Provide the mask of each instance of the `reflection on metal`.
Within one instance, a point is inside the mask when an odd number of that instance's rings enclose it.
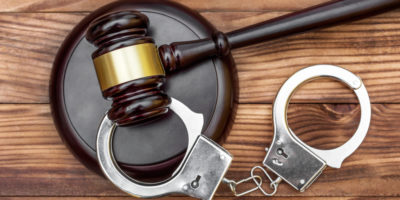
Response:
[[[194,112],[177,100],[172,98],[172,102],[170,108],[181,118],[187,129],[188,135],[188,150],[185,155],[183,163],[172,177],[165,181],[157,183],[144,183],[130,178],[119,168],[114,158],[112,151],[112,140],[114,131],[116,126],[105,116],[98,131],[97,142],[97,154],[100,166],[106,177],[115,185],[120,189],[133,196],[137,197],[148,198],[161,196],[173,193],[179,193],[206,200],[211,199],[223,178],[232,161],[232,156],[220,146],[204,136],[200,135],[203,125],[203,115]]]
[[[316,65],[301,70],[297,72],[285,82],[279,91],[276,97],[273,108],[274,134],[274,138],[263,163],[265,166],[289,184],[298,190],[303,191],[311,185],[327,166],[339,169],[343,161],[357,149],[364,139],[368,131],[371,115],[371,109],[369,97],[366,89],[360,78],[347,70],[336,66],[328,65]],[[329,77],[334,78],[344,83],[354,91],[359,101],[361,109],[361,116],[360,123],[356,132],[346,143],[337,148],[329,150],[321,150],[310,147],[299,139],[288,126],[287,117],[287,110],[290,98],[294,91],[302,84],[306,82],[321,77]]]

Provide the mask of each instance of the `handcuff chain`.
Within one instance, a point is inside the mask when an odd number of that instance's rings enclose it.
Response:
[[[251,193],[257,190],[259,190],[266,196],[274,196],[277,191],[278,185],[283,180],[279,177],[275,180],[273,180],[264,168],[260,166],[256,166],[252,168],[250,172],[250,176],[244,179],[242,179],[238,181],[231,180],[226,178],[223,178],[223,182],[228,185],[235,196],[238,197]],[[270,193],[266,192],[262,187],[263,182],[263,178],[261,176],[255,175],[254,176],[254,172],[256,169],[260,169],[268,179],[270,182],[270,188],[274,190]],[[256,185],[257,186],[248,190],[238,194],[236,188],[237,190],[238,185],[239,185],[246,182],[252,180],[253,180]]]
[[[270,182],[270,188],[274,190],[270,193],[266,192],[262,187],[262,183],[260,184],[259,185],[254,178],[253,180],[256,184],[259,190],[266,196],[272,196],[276,194],[278,186],[282,180],[282,179],[283,178],[279,177],[275,180],[273,180],[266,170],[263,167],[259,166],[254,166],[251,170],[250,175],[251,173],[251,177],[254,177],[254,172],[256,169],[260,169],[268,179]]]
[[[234,195],[237,197],[243,196],[250,193],[255,191],[259,189],[258,186],[243,192],[238,194],[236,190],[237,186],[241,184],[250,180],[251,180],[255,181],[257,185],[262,184],[262,178],[259,176],[253,176],[246,178],[236,182],[236,181],[225,178],[223,178],[223,182],[227,184],[230,188]]]

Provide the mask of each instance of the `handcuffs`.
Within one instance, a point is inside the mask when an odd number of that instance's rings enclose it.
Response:
[[[178,100],[172,98],[171,108],[182,120],[186,127],[188,134],[188,149],[181,164],[171,178],[157,183],[146,183],[130,178],[117,166],[112,150],[112,139],[116,126],[105,116],[99,128],[97,139],[97,155],[100,166],[106,177],[119,188],[132,196],[144,198],[158,197],[173,193],[179,193],[206,200],[211,199],[221,182],[228,184],[236,196],[241,196],[259,189],[267,196],[275,195],[279,183],[283,180],[296,189],[302,192],[312,184],[327,166],[339,168],[344,160],[356,150],[362,142],[368,131],[371,115],[371,108],[368,93],[360,78],[347,70],[336,66],[328,65],[317,65],[302,69],[290,77],[284,84],[279,91],[274,102],[273,110],[274,132],[274,139],[263,162],[265,167],[278,176],[274,181],[263,167],[257,166],[252,169],[250,177],[237,182],[224,178],[233,158],[225,149],[201,134],[203,123],[203,115],[192,111]],[[287,117],[287,110],[290,98],[297,87],[306,82],[321,77],[331,77],[343,82],[355,92],[359,101],[361,109],[361,116],[359,125],[354,135],[344,144],[334,149],[328,150],[320,150],[309,146],[300,140],[288,126]],[[267,193],[262,187],[263,182],[260,176],[254,175],[256,169],[262,170],[267,176],[271,183],[272,193]],[[236,191],[236,185],[253,179],[256,187],[239,194]]]

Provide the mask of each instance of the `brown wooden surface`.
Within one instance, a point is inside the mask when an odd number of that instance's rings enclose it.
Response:
[[[314,184],[304,193],[297,192],[286,184],[281,184],[278,194],[283,199],[321,199],[375,199],[379,198],[392,199],[400,196],[400,47],[400,9],[355,22],[257,45],[233,51],[239,74],[239,103],[232,129],[223,146],[235,156],[227,177],[237,179],[247,177],[252,166],[260,164],[265,156],[264,148],[272,141],[271,103],[279,88],[287,78],[297,70],[313,64],[335,64],[351,70],[362,78],[370,94],[373,112],[370,130],[366,139],[359,149],[345,161],[341,169],[328,168]],[[49,76],[55,54],[62,41],[75,24],[92,10],[110,1],[103,0],[2,0],[0,6],[0,199],[130,199],[103,178],[91,172],[78,162],[63,145],[54,128],[48,103],[48,88]],[[330,148],[340,145],[350,137],[356,128],[359,117],[359,107],[353,94],[342,85],[330,80],[321,80],[305,85],[296,93],[289,110],[289,122],[292,129],[307,143],[317,148]],[[184,4],[198,10],[222,31],[227,31],[284,14],[288,12],[326,1],[322,0],[256,0],[251,2],[243,0],[205,0],[199,1],[179,0]],[[231,194],[226,186],[221,186],[215,199],[230,199]],[[265,199],[257,191],[245,199]],[[171,197],[166,199],[188,199],[183,197]],[[253,186],[247,183],[244,188]]]

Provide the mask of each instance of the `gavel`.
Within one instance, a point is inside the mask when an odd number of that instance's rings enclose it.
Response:
[[[390,9],[400,7],[400,0],[341,0],[330,2],[243,28],[228,33],[214,32],[211,37],[192,41],[176,42],[157,48],[153,39],[147,35],[149,26],[149,20],[145,14],[131,10],[118,12],[99,17],[92,22],[87,31],[86,39],[98,48],[92,56],[103,97],[113,101],[111,108],[108,112],[108,118],[120,126],[140,123],[163,115],[168,112],[171,101],[170,97],[162,91],[166,80],[166,73],[189,66],[194,63],[215,56],[226,56],[234,49],[318,28],[350,20],[367,16]]]

